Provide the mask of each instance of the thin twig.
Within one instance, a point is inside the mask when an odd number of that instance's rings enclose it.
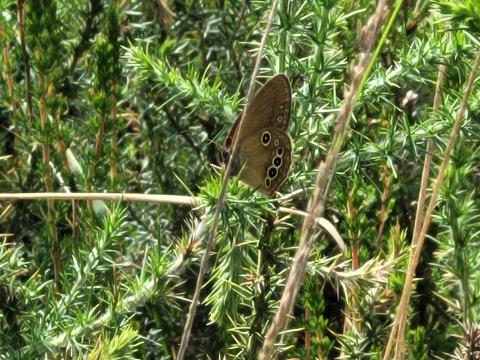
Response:
[[[98,19],[99,15],[103,9],[104,5],[101,1],[89,0],[87,6],[87,10],[83,17],[85,20],[81,35],[80,40],[76,45],[73,51],[73,54],[66,70],[67,76],[65,77],[64,88],[68,77],[72,75],[79,60],[82,54],[89,48],[91,43],[91,38],[97,33]]]
[[[334,137],[325,161],[320,164],[316,180],[316,186],[312,198],[310,199],[307,212],[309,216],[305,218],[303,223],[300,242],[280,302],[279,308],[265,337],[263,345],[259,355],[259,360],[267,360],[271,358],[274,344],[280,331],[284,328],[290,314],[304,274],[308,259],[315,243],[318,233],[317,227],[314,219],[322,217],[326,198],[339,154],[347,134],[349,121],[356,96],[361,90],[376,57],[371,55],[380,25],[387,11],[386,0],[380,0],[374,14],[363,29],[359,37],[360,46],[362,50],[358,63],[353,69],[351,88],[346,91],[344,101],[338,114]],[[375,54],[379,53],[378,47]],[[385,34],[381,39],[385,39]],[[381,46],[381,41],[377,47]]]
[[[238,151],[238,143],[237,139],[240,138],[243,130],[244,118],[246,117],[253,98],[255,87],[255,80],[259,71],[263,53],[270,30],[277,10],[278,0],[274,0],[272,6],[265,31],[262,38],[255,65],[251,78],[246,100],[246,104],[238,127],[238,134],[234,139],[233,148],[232,153],[227,164],[220,192],[212,222],[211,228],[205,248],[204,254],[202,257],[195,290],[190,306],[182,336],[181,344],[179,350],[177,360],[183,360],[185,355],[198,302],[201,288],[203,283],[203,278],[207,269],[209,254],[213,245],[221,212],[224,204],[226,191],[234,159],[237,155]]]
[[[167,119],[180,136],[181,135],[190,146],[197,154],[198,156],[202,156],[202,152],[199,148],[195,143],[195,142],[192,138],[188,133],[187,130],[182,128],[173,115],[172,115],[167,106],[166,105],[163,109]]]
[[[428,228],[430,224],[432,214],[435,209],[440,190],[454,145],[460,128],[462,124],[467,104],[480,63],[480,54],[477,54],[473,68],[464,91],[464,94],[461,105],[456,117],[455,122],[450,134],[449,139],[441,165],[437,176],[434,182],[432,194],[425,214],[425,218],[418,237],[418,242],[413,248],[413,256],[410,257],[408,269],[413,271],[407,272],[400,302],[396,314],[383,359],[388,360],[392,349],[395,336],[397,331],[400,326],[400,321],[406,318],[403,314],[407,311],[407,309],[413,284],[413,279],[416,267],[418,264],[425,239]],[[401,352],[395,352],[394,359],[400,359]],[[403,337],[403,334],[398,333],[396,338]]]

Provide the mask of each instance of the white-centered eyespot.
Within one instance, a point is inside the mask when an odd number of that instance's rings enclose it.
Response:
[[[283,155],[283,147],[278,147],[276,150],[276,155],[281,156]]]
[[[280,156],[276,156],[272,159],[272,163],[276,168],[277,166],[277,168],[281,166],[282,162],[282,158]]]
[[[277,170],[274,166],[270,166],[267,171],[267,174],[270,179],[274,179],[277,175]]]
[[[277,138],[274,143],[276,148],[277,147],[279,146],[279,141]]]
[[[271,133],[268,131],[264,131],[261,135],[261,142],[263,146],[268,146],[271,140]]]

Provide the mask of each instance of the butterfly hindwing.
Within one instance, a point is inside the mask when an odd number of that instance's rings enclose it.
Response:
[[[251,187],[268,195],[272,196],[286,178],[291,164],[291,158],[292,146],[290,137],[282,130],[273,127],[262,129],[255,134],[245,139],[239,150],[239,161],[242,168],[240,179]]]

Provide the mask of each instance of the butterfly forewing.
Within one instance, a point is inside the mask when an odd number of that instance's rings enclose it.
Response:
[[[233,162],[243,169],[239,179],[253,188],[271,196],[284,181],[290,167],[292,147],[291,140],[287,133],[289,123],[291,107],[291,93],[289,81],[285,75],[279,74],[267,81],[256,93],[243,122],[241,133],[238,133],[242,113],[238,116],[225,141],[225,149],[230,152],[234,141],[238,141],[238,153]]]
[[[291,93],[290,84],[287,77],[282,74],[278,74],[267,81],[257,92],[248,110],[247,116],[244,120],[240,142],[242,138],[246,138],[254,132],[266,127],[275,127],[283,130],[287,130],[289,123],[291,108]],[[237,134],[238,127],[243,113],[243,110],[237,117],[225,141],[225,147],[228,151],[232,147],[234,138]]]

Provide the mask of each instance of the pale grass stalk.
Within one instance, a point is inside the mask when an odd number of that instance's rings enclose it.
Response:
[[[398,333],[398,329],[402,327],[400,323],[406,319],[406,313],[413,285],[413,280],[416,267],[419,261],[426,235],[439,194],[440,190],[454,145],[460,128],[462,124],[467,104],[480,63],[480,53],[477,56],[465,89],[460,108],[455,119],[454,125],[451,131],[443,159],[437,176],[434,182],[431,196],[418,237],[418,242],[412,246],[413,255],[410,256],[408,270],[400,301],[392,327],[383,359],[388,360],[390,357],[395,337],[398,339],[403,338],[404,334]],[[394,359],[401,359],[402,350],[395,350]]]
[[[233,161],[237,155],[238,151],[238,143],[237,139],[241,137],[243,129],[244,120],[247,116],[251,104],[254,96],[255,86],[255,80],[259,71],[262,57],[266,43],[274,18],[276,15],[278,4],[278,0],[274,0],[271,9],[265,30],[262,38],[253,72],[251,78],[247,94],[245,107],[238,126],[238,134],[234,139],[232,152],[226,167],[222,184],[211,226],[204,253],[202,257],[199,272],[193,297],[190,306],[182,336],[180,347],[178,353],[177,360],[183,360],[187,349],[193,322],[198,304],[200,292],[203,284],[203,278],[206,272],[210,252],[213,246],[221,213],[224,205],[226,191],[231,172]]]
[[[358,37],[361,51],[358,62],[352,69],[352,85],[346,90],[343,104],[338,113],[334,136],[325,160],[319,166],[313,195],[309,202],[307,212],[310,215],[305,218],[303,223],[300,242],[291,267],[277,312],[266,335],[258,359],[263,360],[269,360],[272,356],[274,344],[279,334],[284,328],[289,317],[304,274],[309,257],[319,234],[318,226],[315,226],[315,219],[323,217],[325,202],[336,165],[337,160],[347,134],[349,121],[356,97],[361,90],[388,31],[384,33],[374,55],[372,53],[379,29],[387,11],[387,0],[379,0],[375,12],[364,27]],[[391,15],[395,17],[395,10]]]
[[[91,201],[95,200],[112,201],[143,202],[159,203],[194,206],[200,206],[200,198],[196,197],[175,195],[145,194],[129,193],[66,193],[48,192],[46,193],[0,193],[0,201],[36,200],[80,200]]]
[[[96,136],[95,155],[97,159],[100,157],[103,146],[105,134],[105,129],[106,117],[105,115],[101,115],[100,120],[99,128],[98,128]],[[94,171],[94,167],[92,170]]]
[[[431,150],[432,152],[432,143],[430,138],[427,141],[425,152],[425,156],[419,193],[416,212],[413,235],[412,236],[412,247],[416,246],[418,242],[418,237],[424,221],[425,211],[425,203],[430,172],[430,168],[432,157]],[[439,108],[441,100],[441,91],[445,77],[446,65],[442,62],[439,66],[437,77],[433,107],[433,112]],[[395,352],[401,352],[403,355],[405,350],[404,345],[404,336],[403,336],[405,329],[408,311],[405,311],[402,315],[398,328],[397,334],[398,333]],[[415,271],[416,270],[409,267],[407,272]],[[413,262],[408,264],[413,266]]]
[[[347,247],[334,225],[329,221],[325,218],[322,217],[315,219],[315,222],[325,230],[332,238],[341,251],[346,251]],[[278,212],[299,216],[305,218],[309,216],[308,213],[294,208],[279,207]]]
[[[46,200],[52,200],[57,201],[61,200],[84,201],[91,201],[95,200],[112,201],[141,202],[160,203],[179,205],[186,205],[196,207],[201,206],[201,198],[192,196],[172,195],[154,194],[132,193],[73,193],[45,192],[41,193],[0,193],[0,201],[5,201]],[[309,215],[305,212],[297,209],[293,209],[285,207],[279,207],[278,211],[282,213],[305,217]],[[326,223],[317,219],[320,226]]]

